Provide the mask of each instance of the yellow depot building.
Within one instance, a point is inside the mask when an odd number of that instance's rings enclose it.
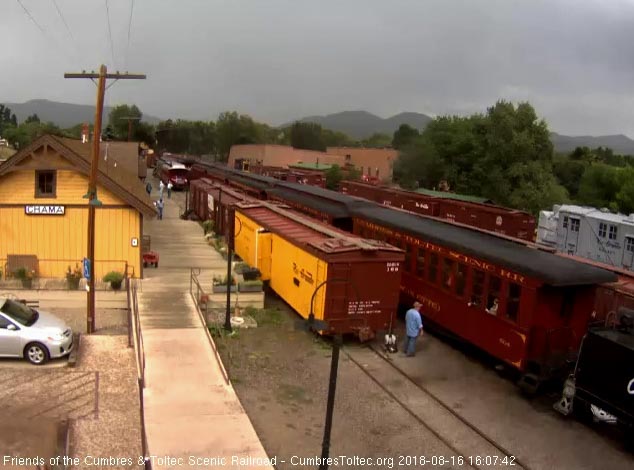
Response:
[[[21,267],[34,270],[37,278],[64,278],[68,268],[82,267],[82,261],[87,255],[88,199],[84,198],[88,188],[92,143],[46,135],[41,137],[0,165],[0,268],[4,277],[13,273]],[[141,245],[144,217],[155,217],[156,209],[137,175],[129,172],[124,165],[115,165],[115,158],[107,159],[100,157],[97,184],[97,198],[103,204],[96,209],[95,252],[95,276],[98,281],[109,271],[127,272],[132,277],[142,277],[142,260]]]

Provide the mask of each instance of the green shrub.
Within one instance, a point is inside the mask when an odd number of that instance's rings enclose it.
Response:
[[[123,282],[124,276],[121,272],[111,271],[104,276],[103,279],[104,282],[117,283]]]
[[[238,262],[240,263],[236,263],[234,267],[234,272],[238,274],[242,274],[245,270],[249,269],[249,267],[248,263],[244,262]]]
[[[205,234],[212,232],[213,232],[214,226],[214,221],[210,220],[205,220],[207,221],[202,222],[202,226]]]
[[[263,284],[264,283],[260,280],[247,280],[249,281],[244,281],[240,282],[240,285],[245,286],[262,286]]]

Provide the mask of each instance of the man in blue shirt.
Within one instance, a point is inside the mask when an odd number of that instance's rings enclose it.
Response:
[[[415,346],[417,338],[421,335],[423,327],[420,311],[422,304],[416,301],[411,309],[408,310],[405,317],[406,329],[405,352],[408,357],[413,357],[415,354]]]

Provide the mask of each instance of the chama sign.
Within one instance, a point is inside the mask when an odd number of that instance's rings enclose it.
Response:
[[[25,213],[28,215],[64,215],[65,211],[65,206],[53,205],[25,205]]]

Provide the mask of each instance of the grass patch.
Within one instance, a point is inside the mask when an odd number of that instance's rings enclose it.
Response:
[[[278,388],[277,393],[277,398],[280,403],[301,403],[305,404],[312,403],[312,399],[306,397],[306,390],[303,388],[295,385],[289,384],[281,383]]]
[[[268,325],[272,325],[276,326],[284,323],[284,315],[279,309],[275,308],[270,308],[258,309],[249,306],[245,308],[244,314],[253,318],[257,322],[258,326]]]

